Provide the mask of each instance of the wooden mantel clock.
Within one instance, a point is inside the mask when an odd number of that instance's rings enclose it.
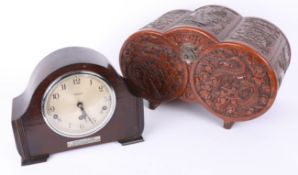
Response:
[[[53,52],[41,61],[34,71],[27,88],[24,93],[13,100],[12,117],[12,124],[18,151],[22,158],[22,165],[26,165],[46,161],[50,154],[86,146],[115,141],[125,144],[135,143],[143,140],[141,135],[144,127],[144,116],[142,99],[133,96],[128,89],[124,80],[117,73],[104,56],[93,50],[85,48],[75,47],[70,47]]]

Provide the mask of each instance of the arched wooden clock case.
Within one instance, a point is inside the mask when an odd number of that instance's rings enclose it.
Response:
[[[109,142],[118,141],[124,145],[137,142],[142,141],[142,134],[144,126],[144,116],[142,99],[133,96],[128,89],[124,80],[117,73],[109,63],[102,55],[95,51],[90,49],[77,47],[71,47],[56,51],[49,55],[40,62],[33,73],[28,86],[24,93],[13,100],[12,117],[12,124],[18,151],[22,159],[22,165],[26,165],[46,161],[50,154],[81,147]],[[72,138],[59,135],[49,128],[44,119],[42,113],[42,99],[46,90],[52,82],[62,75],[72,72],[80,72],[83,71],[91,72],[102,76],[111,86],[114,90],[116,98],[116,103],[114,112],[111,118],[103,128],[91,135],[79,138]]]

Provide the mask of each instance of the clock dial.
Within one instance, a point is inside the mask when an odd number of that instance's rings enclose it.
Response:
[[[55,132],[63,136],[70,137],[84,137],[92,134],[103,128],[111,118],[115,109],[116,97],[113,88],[108,84],[106,80],[99,75],[89,72],[78,72],[66,75],[59,78],[50,85],[43,98],[42,109],[43,116],[48,126]]]

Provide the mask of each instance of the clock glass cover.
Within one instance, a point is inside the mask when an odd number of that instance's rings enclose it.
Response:
[[[105,79],[99,75],[91,72],[74,72],[62,76],[56,79],[48,88],[43,96],[42,107],[42,111],[43,117],[47,125],[55,132],[65,137],[78,138],[88,136],[102,129],[110,120],[114,112],[116,104],[116,97],[113,89]]]

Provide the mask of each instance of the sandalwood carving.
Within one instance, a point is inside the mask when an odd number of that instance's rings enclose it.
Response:
[[[205,106],[208,110],[224,120],[226,128],[230,128],[234,122],[249,120],[257,117],[266,112],[274,101],[279,87],[290,62],[290,47],[286,38],[279,28],[267,21],[259,18],[243,17],[236,12],[226,7],[212,5],[202,7],[193,11],[183,10],[173,10],[163,15],[134,34],[124,43],[120,56],[121,69],[125,77],[129,80],[131,89],[135,94],[148,100],[153,108],[157,107],[160,103],[167,102],[178,98],[184,101],[199,103]]]

